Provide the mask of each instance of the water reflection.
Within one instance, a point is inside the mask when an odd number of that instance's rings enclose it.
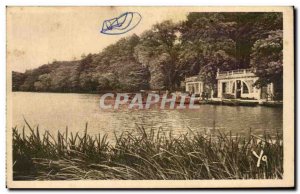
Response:
[[[210,132],[214,129],[235,133],[244,134],[248,133],[251,127],[253,133],[261,134],[266,130],[274,134],[277,131],[282,132],[282,108],[256,107],[238,107],[207,105],[200,105],[200,109],[192,110],[187,109],[179,110],[161,110],[156,107],[146,110],[138,110],[134,109],[130,110],[125,108],[121,110],[100,110],[99,103],[100,96],[93,94],[67,94],[45,93],[30,93],[16,92],[12,94],[13,102],[13,125],[21,127],[24,126],[23,116],[34,126],[39,125],[41,129],[46,129],[55,133],[58,129],[63,130],[68,126],[69,131],[83,131],[86,122],[88,122],[88,132],[91,134],[108,133],[110,138],[114,137],[113,132],[120,133],[126,131],[130,131],[140,125],[147,129],[154,128],[152,129],[172,130],[175,135],[186,133],[189,129],[200,132]]]

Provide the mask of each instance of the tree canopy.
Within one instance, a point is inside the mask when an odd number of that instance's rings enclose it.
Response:
[[[32,70],[28,70],[24,73],[13,72],[13,90],[19,91],[84,92],[125,91],[137,91],[142,89],[175,90],[180,87],[180,83],[187,76],[200,75],[205,83],[212,88],[216,88],[216,75],[217,69],[224,70],[251,68],[256,69],[255,73],[260,77],[255,86],[262,87],[271,82],[282,84],[283,61],[282,51],[283,47],[282,40],[282,14],[273,12],[264,13],[232,12],[205,13],[193,12],[188,14],[186,20],[178,23],[170,21],[165,21],[156,24],[139,36],[134,35],[121,39],[117,42],[107,47],[101,52],[94,54],[82,55],[81,60],[65,61],[55,61],[50,64],[46,64]]]

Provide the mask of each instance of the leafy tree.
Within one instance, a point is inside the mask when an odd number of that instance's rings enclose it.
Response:
[[[216,89],[216,75],[217,69],[224,70],[236,69],[236,63],[235,56],[236,42],[229,36],[234,32],[236,25],[233,21],[226,21],[224,15],[217,13],[190,13],[187,18],[187,21],[183,22],[180,29],[182,46],[180,58],[180,62],[182,65],[185,75],[195,75],[200,74],[204,82],[209,85],[211,89]]]
[[[34,85],[36,91],[49,91],[49,90],[51,86],[51,75],[49,74],[43,74],[38,77],[38,81],[35,82]]]
[[[260,79],[254,84],[259,87],[263,87],[270,83],[274,83],[277,90],[278,95],[282,95],[283,83],[283,33],[282,30],[271,31],[267,37],[256,41],[252,49],[251,59],[251,63],[252,67],[256,69],[255,73]]]
[[[205,83],[209,85],[211,89],[216,89],[216,75],[217,69],[224,70],[229,70],[253,67],[257,69],[256,73],[260,78],[256,84],[259,88],[269,83],[279,81],[278,85],[282,84],[282,14],[273,12],[263,13],[219,13],[189,13],[186,20],[176,24],[171,21],[165,21],[156,24],[150,29],[144,32],[140,37],[135,34],[126,38],[122,38],[114,44],[110,45],[97,54],[83,54],[80,60],[66,61],[58,61],[27,71],[23,74],[13,72],[13,90],[67,92],[98,92],[110,90],[131,91],[137,91],[141,89],[163,89],[174,90],[179,88],[180,82],[187,76],[200,75]]]
[[[267,37],[270,31],[277,30],[282,30],[283,21],[282,18],[282,13],[270,12],[246,12],[242,13],[222,13],[227,20],[232,20],[236,25],[236,30],[231,34],[231,38],[236,42],[236,57],[238,64],[240,68],[248,68],[250,64],[250,59],[251,49],[254,43],[258,40]]]
[[[181,39],[182,46],[180,58],[180,62],[183,67],[187,67],[183,73],[187,75],[196,75],[197,68],[205,83],[206,82],[214,89],[216,82],[215,78],[217,69],[224,70],[229,70],[247,68],[251,67],[250,60],[255,55],[251,55],[251,49],[256,41],[267,38],[270,32],[282,29],[282,13],[246,13],[191,13],[187,16],[187,20],[180,25]],[[272,74],[275,78],[278,75]]]
[[[25,74],[13,71],[12,74],[12,89],[13,91],[17,91],[21,89],[22,88],[20,88],[24,81],[26,77],[25,78]]]
[[[140,39],[140,43],[135,47],[135,53],[137,60],[149,69],[151,77],[150,80],[150,87],[154,89],[174,89],[174,85],[177,77],[177,60],[178,52],[175,45],[177,28],[176,24],[170,21],[164,21],[164,22],[154,25],[151,30],[149,30],[143,33]]]

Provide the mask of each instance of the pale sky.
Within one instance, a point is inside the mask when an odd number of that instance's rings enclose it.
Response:
[[[94,53],[98,53],[104,48],[110,44],[115,42],[123,37],[129,36],[135,33],[139,35],[144,31],[151,28],[153,24],[169,19],[171,19],[175,22],[181,21],[186,19],[187,9],[175,7],[9,7],[7,10],[7,64],[11,70],[16,71],[23,72],[27,69],[32,69],[44,64],[51,63],[54,59],[58,61],[65,60],[72,60],[75,58],[80,59],[82,54]],[[142,20],[133,30],[121,35],[106,35],[100,33],[103,21],[118,16],[125,12],[138,12],[142,16]]]

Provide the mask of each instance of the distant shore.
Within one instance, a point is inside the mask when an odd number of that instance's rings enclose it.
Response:
[[[212,98],[208,98],[210,99],[202,100],[198,100],[197,99],[196,104],[205,104],[216,105],[235,106],[245,106],[252,107],[260,105],[260,106],[271,107],[282,108],[283,106],[283,101],[265,101],[261,102],[257,100],[241,99],[228,99]],[[64,94],[92,94],[96,95],[97,94],[102,95],[106,93],[141,93],[140,91],[132,92],[124,92],[126,91],[120,92],[115,91],[91,92],[48,92],[28,91],[14,91],[12,92],[36,93],[45,93]]]

